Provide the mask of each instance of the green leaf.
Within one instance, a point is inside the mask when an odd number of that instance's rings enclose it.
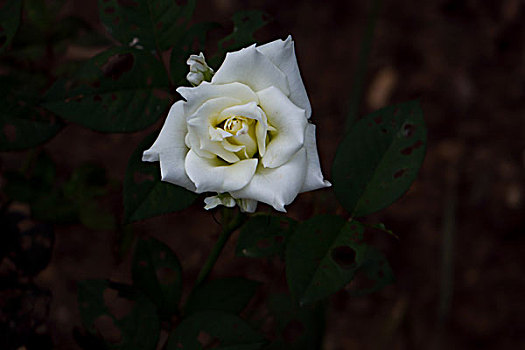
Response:
[[[302,304],[307,304],[324,298],[338,291],[354,279],[357,272],[362,272],[374,283],[371,287],[367,286],[355,293],[371,292],[379,289],[393,281],[392,273],[385,258],[374,248],[360,242],[363,236],[364,226],[356,221],[345,222],[342,218],[335,216],[323,215],[315,217],[300,224],[288,242],[286,250],[286,271],[288,283],[293,296]]]
[[[314,350],[321,349],[324,330],[324,308],[319,304],[301,307],[293,303],[288,294],[279,294],[269,296],[268,304],[270,313],[274,318],[276,322],[277,336],[274,342],[263,350]]]
[[[243,48],[256,42],[253,34],[268,23],[267,16],[264,12],[253,10],[246,11],[240,11],[234,14],[232,18],[234,26],[232,33],[218,42],[219,52],[223,54],[229,51],[237,50]]]
[[[134,152],[129,160],[124,181],[124,221],[127,223],[144,219],[163,214],[184,209],[193,203],[197,195],[183,188],[160,180],[160,171],[157,163],[142,162],[142,154],[153,142],[156,139],[157,133],[153,133],[144,139]]]
[[[0,151],[10,151],[21,150],[35,147],[47,141],[56,135],[62,129],[63,124],[49,112],[38,106],[38,101],[36,95],[28,92],[21,91],[20,82],[10,76],[5,76],[0,78],[0,113]],[[25,90],[31,90],[32,86],[25,85]]]
[[[4,52],[9,46],[13,38],[16,33],[20,23],[21,16],[22,0],[8,0],[0,10],[0,53]]]
[[[423,161],[426,145],[426,130],[419,102],[412,101],[387,107],[377,111],[358,121],[346,136],[339,146],[332,168],[334,190],[336,195],[343,207],[355,217],[363,216],[378,211],[392,203],[405,193],[415,179]]]
[[[142,290],[157,306],[161,317],[169,317],[177,312],[182,290],[182,269],[176,254],[165,244],[151,237],[144,239],[139,239],[136,246],[132,264],[132,276],[134,286]]]
[[[104,280],[86,280],[78,283],[78,301],[80,314],[83,324],[92,335],[101,334],[110,349],[127,350],[153,350],[156,346],[160,329],[160,325],[155,306],[144,295],[128,286],[115,284]]]
[[[158,49],[165,50],[175,44],[184,33],[187,22],[190,20],[195,8],[196,0],[187,0],[181,6],[179,1],[169,0],[99,0],[99,12],[101,20],[111,35],[125,45],[130,44],[135,38],[139,40],[137,44],[147,49],[154,50]]]
[[[293,232],[296,226],[296,221],[288,217],[259,214],[251,217],[248,222],[244,224],[241,229],[236,249],[236,256],[257,257],[267,257],[275,255],[283,255],[285,245],[288,238]]]
[[[186,63],[187,60],[191,54],[197,54],[202,51],[204,51],[204,46],[207,33],[211,30],[218,27],[218,24],[209,22],[195,24],[187,30],[177,44],[174,45],[170,58],[170,71],[174,84],[178,86],[181,85],[187,85],[186,75],[189,71],[189,68]]]
[[[212,280],[204,284],[199,286],[193,291],[188,300],[185,307],[185,314],[189,315],[201,311],[222,311],[237,314],[244,309],[253,296],[260,283],[246,279],[233,277],[235,278],[228,278]]]
[[[213,343],[213,349],[222,350],[253,350],[260,349],[264,344],[264,339],[261,335],[250,328],[245,321],[237,316],[219,311],[197,312],[181,322],[177,328],[170,335],[166,349],[168,350],[191,349],[201,349],[208,348]]]
[[[168,93],[169,83],[161,63],[148,52],[127,47],[115,47],[96,56],[87,62],[74,78],[74,84],[60,80],[46,93],[44,106],[65,119],[77,123],[94,130],[104,132],[131,132],[143,129],[155,122],[166,110],[170,102]]]

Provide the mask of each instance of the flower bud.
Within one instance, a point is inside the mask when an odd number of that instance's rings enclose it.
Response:
[[[214,73],[213,69],[208,66],[205,60],[203,53],[202,52],[198,55],[192,55],[188,58],[187,63],[189,66],[190,71],[186,78],[191,84],[195,86],[199,85],[203,81],[210,81]]]

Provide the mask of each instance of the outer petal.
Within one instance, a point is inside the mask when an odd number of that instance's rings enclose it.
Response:
[[[306,150],[300,149],[289,162],[277,168],[265,168],[259,165],[255,174],[247,186],[239,190],[229,193],[235,198],[250,199],[263,202],[272,206],[279,211],[286,212],[284,205],[290,204],[295,198],[303,186],[307,164],[306,157]]]
[[[306,111],[307,118],[310,118],[311,114],[311,106],[301,77],[295,53],[294,42],[290,36],[285,41],[277,40],[261,46],[257,46],[257,50],[266,56],[285,74],[288,80],[290,91],[289,99],[295,104]]]
[[[162,180],[181,186],[192,191],[196,189],[194,184],[187,175],[184,168],[184,162],[188,149],[184,141],[187,129],[184,112],[184,101],[177,101],[171,108],[165,122],[157,139],[151,147],[143,153],[142,161],[152,162],[160,160],[161,176]]]
[[[284,94],[288,96],[290,92],[286,75],[267,57],[257,50],[254,44],[239,51],[228,53],[223,63],[212,79],[212,84],[225,84],[235,82],[240,82],[249,86],[256,92],[264,89],[273,86],[281,90]]]
[[[253,176],[257,167],[258,159],[248,159],[240,161],[231,165],[216,158],[215,159],[201,158],[191,149],[187,154],[185,162],[185,166],[186,172],[191,180],[195,183],[197,193],[210,192],[216,192],[220,193],[238,190],[245,186],[249,183]]]
[[[259,97],[261,107],[265,111],[269,124],[277,130],[271,133],[272,138],[266,147],[266,151],[262,159],[263,166],[271,168],[278,167],[287,162],[299,149],[303,147],[305,130],[308,123],[304,110],[295,105],[278,89],[274,87],[270,87],[257,93]]]
[[[320,188],[327,187],[331,186],[331,183],[325,180],[324,179],[321,171],[319,159],[316,142],[315,132],[316,128],[314,124],[308,124],[306,129],[305,140],[305,144],[304,146],[306,150],[307,162],[306,178],[300,192],[305,192],[315,190]]]
[[[240,101],[240,103],[247,103],[252,101],[259,102],[257,96],[249,86],[238,82],[232,82],[231,84],[215,85],[208,82],[202,82],[201,84],[195,87],[179,87],[176,91],[184,97],[188,101],[185,105],[185,112],[187,116],[191,115],[206,101],[210,99],[222,97],[231,97]]]

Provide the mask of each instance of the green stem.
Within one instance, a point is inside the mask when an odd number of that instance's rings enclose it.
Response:
[[[373,40],[374,33],[378,16],[382,5],[382,0],[373,0],[372,7],[369,14],[365,31],[360,51],[359,58],[352,87],[350,98],[349,109],[345,130],[346,134],[355,122],[357,118],[357,114],[359,109],[359,105],[362,95],[363,85]]]
[[[234,216],[233,209],[225,208],[223,209],[222,224],[222,230],[220,235],[205,263],[201,269],[196,281],[195,286],[196,287],[206,280],[206,279],[210,273],[219,257],[224,247],[231,235],[235,230],[241,226],[246,216],[238,211]]]

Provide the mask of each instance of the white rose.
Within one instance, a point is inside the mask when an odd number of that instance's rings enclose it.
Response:
[[[271,205],[277,210],[285,212],[284,206],[290,204],[299,193],[330,186],[321,173],[315,138],[315,126],[308,121],[311,115],[311,107],[299,71],[292,40],[289,36],[285,41],[279,40],[257,47],[253,45],[239,51],[228,53],[222,65],[209,82],[204,81],[195,87],[180,87],[176,90],[185,100],[176,102],[171,108],[162,130],[152,147],[144,152],[143,161],[160,161],[161,179],[198,193],[215,192],[219,195],[205,198],[207,210],[220,204],[232,207],[236,202],[243,211],[254,212],[258,201]]]

